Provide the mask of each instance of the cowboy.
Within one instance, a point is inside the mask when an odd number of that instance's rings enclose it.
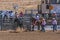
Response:
[[[53,33],[55,31],[57,31],[57,21],[54,17],[52,20],[53,29]]]
[[[44,32],[45,32],[45,27],[46,23],[45,19],[42,19],[41,28],[42,28],[41,31]]]

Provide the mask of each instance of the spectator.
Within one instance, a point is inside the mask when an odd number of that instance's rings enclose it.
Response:
[[[52,15],[53,18],[57,18],[57,15],[55,11]]]
[[[53,29],[53,33],[55,31],[57,31],[57,21],[54,17],[52,20]]]
[[[44,32],[45,32],[45,27],[46,23],[45,19],[42,19],[41,28],[42,28],[41,31]]]
[[[9,18],[8,17],[7,13],[8,15],[8,11],[5,11],[1,14],[3,15],[3,19],[7,18],[5,19]]]
[[[15,16],[14,12],[13,11],[9,11],[9,15],[8,13],[11,23],[12,22]]]

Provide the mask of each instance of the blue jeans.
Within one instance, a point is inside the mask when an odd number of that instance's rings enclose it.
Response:
[[[53,32],[56,31],[57,31],[57,25],[55,25],[57,24],[53,25]]]
[[[41,29],[42,27],[41,31],[44,32],[45,32],[45,25],[41,25]]]

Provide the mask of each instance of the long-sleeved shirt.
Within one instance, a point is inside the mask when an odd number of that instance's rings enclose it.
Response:
[[[46,25],[46,21],[42,21],[42,25]]]
[[[57,22],[58,21],[54,20],[52,22],[53,26],[55,24],[57,24]]]

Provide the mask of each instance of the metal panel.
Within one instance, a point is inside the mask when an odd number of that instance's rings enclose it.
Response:
[[[42,4],[42,13],[47,13],[45,12],[49,13],[49,9],[46,9],[46,5],[48,4]]]
[[[2,22],[2,30],[8,30],[13,28],[14,20],[12,19],[13,20],[9,19],[3,19]]]

